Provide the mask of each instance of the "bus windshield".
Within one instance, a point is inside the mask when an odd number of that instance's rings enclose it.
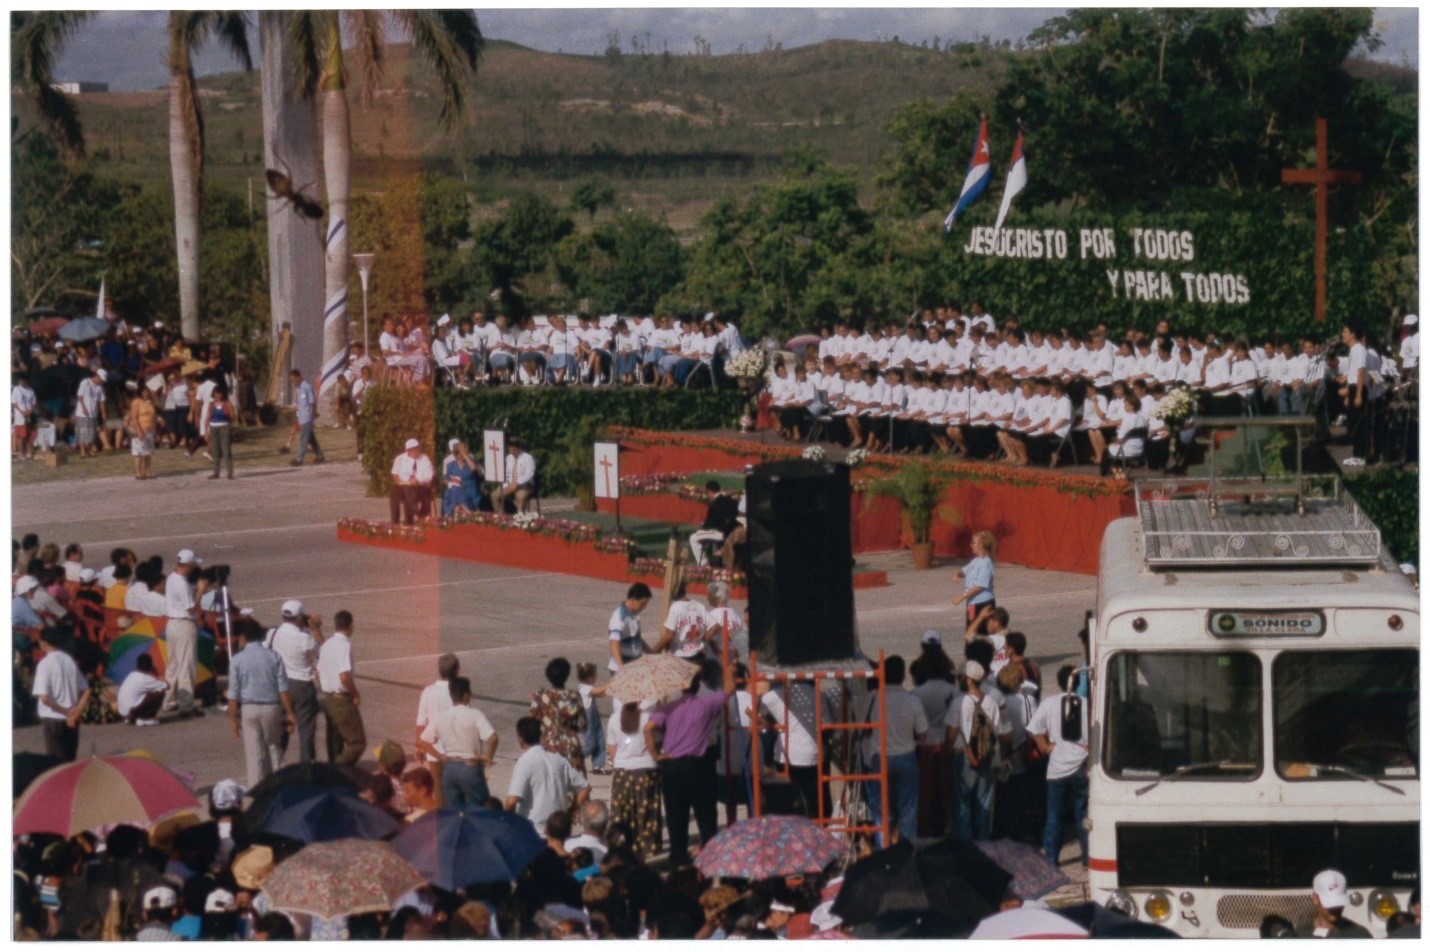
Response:
[[[1119,654],[1110,659],[1104,765],[1108,773],[1129,778],[1173,776],[1192,779],[1251,779],[1261,772],[1261,661],[1249,652],[1131,652]]]
[[[1291,780],[1319,778],[1353,781],[1355,774],[1373,778],[1418,778],[1418,650],[1411,648],[1369,650],[1282,652],[1272,664],[1275,728],[1274,749],[1278,774]]]

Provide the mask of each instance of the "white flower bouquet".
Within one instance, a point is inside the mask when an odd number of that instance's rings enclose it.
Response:
[[[1178,388],[1171,391],[1159,401],[1157,407],[1153,412],[1152,416],[1165,422],[1171,427],[1179,426],[1192,418],[1197,412],[1196,396],[1192,390],[1185,388]]]
[[[861,447],[851,450],[846,457],[846,463],[852,468],[856,468],[862,465],[866,461],[868,453],[866,449]]]
[[[754,349],[749,349],[740,353],[725,364],[725,372],[731,377],[744,380],[760,377],[765,368],[765,356],[762,350]]]
[[[815,462],[823,462],[826,457],[826,452],[823,446],[818,444],[813,444],[806,447],[802,453],[802,459]]]

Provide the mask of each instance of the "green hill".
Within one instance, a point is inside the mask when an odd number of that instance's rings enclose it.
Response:
[[[555,198],[572,178],[595,173],[612,179],[622,204],[667,216],[678,229],[689,230],[699,212],[721,194],[772,174],[783,151],[809,145],[838,163],[857,166],[869,182],[885,146],[884,127],[895,110],[910,99],[942,99],[961,89],[993,89],[1010,52],[966,44],[945,52],[890,42],[829,41],[815,46],[715,56],[657,54],[589,56],[547,53],[501,42],[489,44],[470,95],[469,121],[451,136],[438,130],[431,74],[409,58],[409,46],[395,45],[375,99],[363,105],[352,90],[356,191],[378,187],[384,177],[419,165],[464,176],[483,202],[496,202],[516,188],[536,188]],[[168,179],[167,92],[151,91],[77,96],[96,170],[122,178]],[[263,179],[258,75],[229,72],[200,81],[207,125],[209,173],[214,181],[237,192]]]

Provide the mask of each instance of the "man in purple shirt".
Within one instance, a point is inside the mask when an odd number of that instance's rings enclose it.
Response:
[[[679,699],[661,706],[653,711],[645,729],[646,745],[658,764],[670,842],[669,858],[673,867],[689,863],[688,847],[690,814],[693,809],[702,847],[715,834],[717,825],[715,763],[705,755],[710,733],[729,696],[736,692],[733,667],[724,670],[723,690],[701,696],[697,694],[701,682],[699,669],[692,666],[691,682]],[[662,728],[663,736],[658,742],[656,732]]]

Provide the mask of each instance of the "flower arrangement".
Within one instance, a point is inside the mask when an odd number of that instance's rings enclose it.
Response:
[[[640,550],[634,541],[626,537],[612,534],[600,537],[595,544],[595,549],[599,552],[610,554],[620,554],[631,558]]]
[[[846,455],[846,463],[852,468],[856,468],[864,464],[868,457],[868,451],[864,448],[860,447],[852,450]]]
[[[1197,412],[1197,401],[1194,392],[1188,388],[1178,388],[1172,390],[1158,402],[1157,408],[1153,411],[1152,416],[1167,423],[1169,427],[1179,426],[1192,418]]]
[[[426,542],[426,527],[421,525],[410,526],[381,521],[352,518],[339,519],[339,528],[372,539],[397,540],[418,543]]]
[[[726,374],[736,379],[747,380],[759,378],[765,370],[765,353],[761,350],[753,348],[744,351],[737,355],[724,365]]]
[[[745,587],[748,582],[744,573],[719,567],[688,565],[685,569],[685,580],[706,584],[716,581],[722,581],[734,587]],[[632,559],[628,570],[630,575],[641,577],[663,577],[667,567],[666,560],[659,558],[639,557]]]
[[[621,492],[626,495],[650,495],[668,492],[671,486],[687,478],[689,474],[663,473],[636,476],[622,476],[619,481]]]
[[[754,418],[748,414],[745,414],[740,417],[739,424],[740,431],[747,433],[753,429],[754,425]]]
[[[802,459],[814,462],[823,462],[826,457],[826,452],[824,447],[819,444],[813,444],[806,447],[801,454]]]

